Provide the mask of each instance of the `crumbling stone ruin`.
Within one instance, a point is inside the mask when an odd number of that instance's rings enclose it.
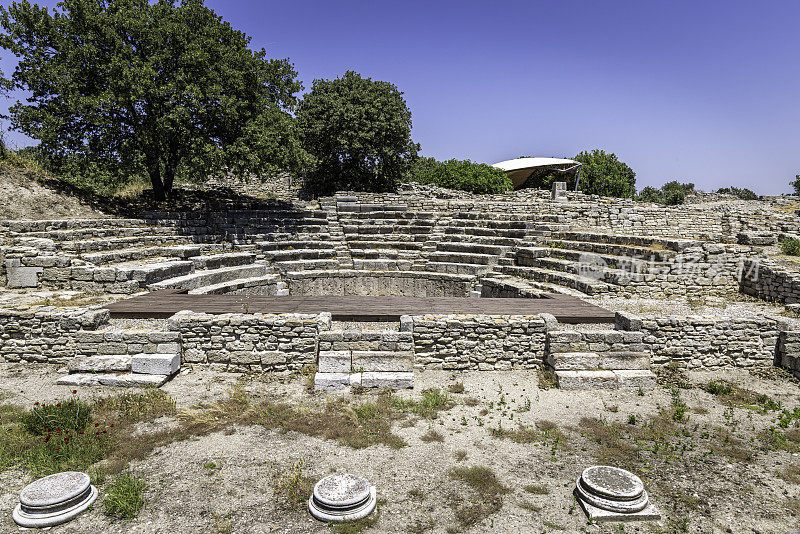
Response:
[[[553,370],[561,388],[650,389],[656,384],[651,368],[676,362],[689,369],[784,366],[800,376],[795,339],[800,333],[792,318],[766,309],[742,316],[677,314],[617,309],[614,324],[565,325],[550,314],[514,315],[426,314],[402,317],[399,323],[365,330],[331,320],[330,314],[251,314],[245,305],[222,315],[182,311],[165,322],[127,326],[114,321],[102,304],[147,292],[173,290],[195,295],[259,295],[289,297],[336,295],[475,298],[546,298],[550,294],[566,294],[597,303],[671,298],[708,299],[754,297],[757,302],[797,303],[800,299],[800,275],[796,265],[779,260],[775,243],[800,233],[800,220],[783,197],[750,202],[714,201],[671,207],[584,195],[557,187],[550,191],[525,190],[503,195],[478,196],[426,186],[405,185],[396,194],[343,193],[313,201],[268,200],[217,206],[205,212],[144,212],[137,218],[2,221],[0,225],[0,282],[6,289],[0,316],[0,359],[4,361],[55,362],[69,365],[62,383],[128,385],[161,384],[183,363],[225,370],[291,371],[318,364],[317,386],[326,389],[350,386],[412,387],[414,369],[500,370],[540,368]],[[99,301],[82,306],[50,306],[45,293]]]

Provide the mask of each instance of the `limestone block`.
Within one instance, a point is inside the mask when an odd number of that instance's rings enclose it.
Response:
[[[368,388],[380,388],[403,389],[413,388],[413,372],[366,372],[362,374],[362,386]]]
[[[600,354],[599,368],[613,370],[636,370],[649,369],[650,365],[650,354],[647,352],[635,352],[621,351],[619,352],[606,352]]]
[[[321,373],[349,373],[351,369],[351,355],[350,351],[344,350],[338,351],[319,351],[318,370]]]
[[[569,370],[565,371],[555,371],[558,387],[565,390],[593,390],[618,389],[619,386],[617,376],[614,372],[605,370],[592,371],[576,370]]]
[[[656,377],[650,370],[616,370],[612,372],[616,375],[620,390],[621,389],[641,389],[644,391],[649,391],[654,389],[656,385]]]
[[[587,352],[577,352],[575,353],[550,353],[547,357],[547,362],[551,369],[559,371],[564,370],[594,370],[598,368],[600,361],[600,357],[597,353]]]
[[[131,369],[133,373],[153,375],[171,375],[177,372],[180,367],[180,354],[137,354],[131,358]]]
[[[413,370],[414,352],[364,351],[352,351],[352,369],[367,372],[408,372]]]
[[[39,275],[45,270],[41,267],[22,267],[20,259],[8,259],[5,261],[6,269],[6,285],[10,288],[34,288],[39,286]]]
[[[315,374],[314,381],[314,386],[315,390],[337,390],[347,388],[350,384],[350,375],[347,373],[321,373],[319,372]]]

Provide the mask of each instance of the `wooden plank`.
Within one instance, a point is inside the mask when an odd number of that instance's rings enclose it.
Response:
[[[613,323],[615,313],[568,295],[547,294],[545,298],[538,299],[488,298],[462,298],[440,297],[431,298],[352,296],[285,297],[230,295],[190,295],[172,290],[154,292],[106,305],[114,318],[166,318],[182,310],[215,314],[232,313],[311,313],[330,312],[335,320],[346,321],[398,321],[401,315],[448,314],[529,315],[551,313],[562,323]]]

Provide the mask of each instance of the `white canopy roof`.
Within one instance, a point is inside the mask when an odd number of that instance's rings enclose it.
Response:
[[[491,165],[507,172],[512,171],[547,166],[561,165],[565,164],[574,165],[578,163],[576,161],[568,159],[537,157],[530,157],[526,158],[520,158],[499,162]]]
[[[536,157],[530,157],[528,158],[520,158],[499,162],[492,165],[494,167],[504,171],[511,179],[513,184],[516,189],[523,187],[528,180],[535,174],[538,176],[549,174],[548,170],[552,169],[565,170],[581,164],[573,160],[556,158]]]

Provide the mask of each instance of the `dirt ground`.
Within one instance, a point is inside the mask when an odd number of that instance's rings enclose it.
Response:
[[[276,466],[301,465],[313,482],[331,472],[351,472],[365,476],[376,486],[379,499],[378,519],[363,532],[603,532],[677,532],[783,533],[800,529],[800,481],[778,475],[800,466],[800,452],[763,445],[762,431],[774,426],[781,411],[725,402],[701,388],[711,380],[726,380],[768,397],[790,411],[800,405],[800,385],[785,377],[759,377],[744,371],[689,374],[682,390],[661,385],[654,392],[573,392],[540,388],[536,371],[463,372],[417,371],[415,389],[396,395],[416,399],[425,388],[452,389],[453,406],[432,419],[411,416],[395,423],[392,431],[407,444],[397,449],[381,444],[354,450],[335,441],[255,425],[239,427],[166,445],[130,467],[147,481],[144,507],[133,521],[109,520],[97,506],[70,523],[53,528],[51,532],[184,533],[327,532],[331,527],[311,519],[301,504],[288,508],[280,504],[267,473]],[[663,518],[661,522],[591,525],[571,494],[581,470],[598,462],[628,427],[643,428],[675,408],[677,394],[688,410],[685,420],[670,425],[660,448],[642,440],[637,453],[629,445],[611,454],[640,475]],[[204,405],[225,398],[235,386],[253,394],[305,406],[345,395],[357,404],[378,394],[325,393],[308,395],[305,376],[236,375],[191,368],[162,388],[177,400],[179,410]],[[68,397],[70,389],[53,385],[58,375],[56,367],[0,364],[1,402],[25,405]],[[487,467],[508,490],[500,496],[500,509],[469,526],[457,521],[455,512],[459,503],[480,502],[482,498],[450,474],[458,467]],[[14,468],[0,474],[1,532],[17,532],[10,515],[20,489],[31,479]],[[715,446],[705,435],[727,430],[738,451],[709,453]],[[512,438],[519,426],[546,429],[531,440]],[[175,423],[173,418],[165,417],[141,428],[141,440],[154,428]],[[108,390],[86,388],[78,393],[83,398],[114,393]]]
[[[103,213],[91,207],[78,197],[71,194],[54,181],[48,181],[32,172],[18,169],[0,163],[0,215],[0,219],[47,219],[70,218],[90,218],[107,217]]]

